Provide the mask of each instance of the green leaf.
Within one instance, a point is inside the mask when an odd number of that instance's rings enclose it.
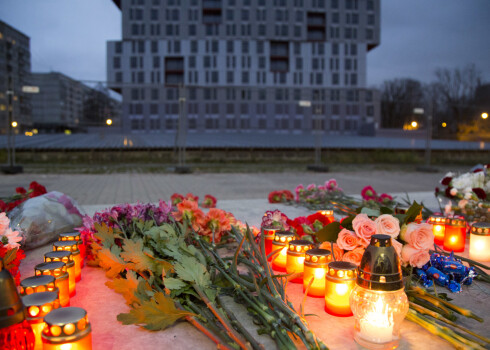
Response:
[[[106,276],[109,278],[113,278],[117,276],[120,272],[124,271],[126,267],[126,263],[120,258],[121,250],[116,244],[110,248],[105,247],[98,251],[97,255],[99,259],[99,264],[102,268],[106,270]]]
[[[315,233],[318,242],[323,242],[327,241],[334,242],[337,240],[339,232],[341,231],[340,224],[339,222],[332,222],[319,231]]]
[[[139,272],[146,271],[150,271],[151,273],[155,273],[154,268],[154,261],[151,257],[144,253],[144,248],[142,239],[138,239],[134,240],[124,239],[124,250],[121,254],[121,256],[125,261],[129,263],[131,269]],[[156,273],[162,273],[161,272]]]
[[[198,262],[196,258],[183,256],[181,260],[173,265],[176,272],[180,278],[186,281],[195,283],[201,287],[206,287],[211,283],[210,278],[209,272],[207,271],[205,266]]]
[[[164,279],[164,286],[170,290],[176,290],[181,289],[187,286],[187,284],[181,280],[179,279],[168,277]]]
[[[390,215],[394,214],[394,210],[388,207],[381,207],[380,209],[380,213],[383,214],[390,214]]]
[[[148,301],[153,297],[154,293],[154,292],[151,286],[144,280],[140,280],[138,284],[135,293],[135,297],[140,300],[138,300],[138,301],[140,305],[142,301]]]
[[[423,206],[414,201],[412,205],[410,207],[405,214],[406,215],[403,222],[405,224],[407,224],[414,221],[421,212],[423,208]]]
[[[128,313],[119,314],[117,317],[118,321],[119,321],[126,325],[131,324],[143,325],[147,330],[163,330],[172,325],[180,319],[190,316],[194,316],[194,314],[189,312],[177,309],[172,299],[166,296],[162,293],[158,291],[150,301],[144,301],[141,306],[133,309]]]
[[[341,226],[351,231],[354,231],[352,224],[352,223],[355,218],[355,216],[349,216],[342,220]]]
[[[103,246],[109,248],[115,244],[114,239],[114,235],[113,228],[109,227],[108,227],[106,223],[98,224],[100,223],[94,223],[94,230],[95,228],[94,236],[101,241]]]
[[[368,207],[364,207],[361,209],[361,213],[364,214],[365,214],[370,217],[376,217],[380,216],[380,211],[376,209],[366,208]]]

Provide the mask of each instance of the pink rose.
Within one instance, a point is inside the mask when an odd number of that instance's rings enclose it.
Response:
[[[3,235],[6,231],[9,226],[9,222],[10,222],[8,218],[4,212],[0,213],[0,235]]]
[[[396,240],[397,239],[392,238],[391,240],[392,244],[396,251],[399,257],[401,258],[401,254],[403,246],[404,245]]]
[[[365,250],[363,247],[358,247],[351,251],[346,252],[342,257],[342,261],[350,262],[355,264],[358,266],[360,263]]]
[[[402,227],[400,236],[402,240],[409,244],[414,248],[420,250],[424,249],[426,250],[434,248],[434,237],[431,224],[423,223],[419,224],[415,223],[410,223],[409,225]]]
[[[361,242],[359,243],[364,246],[368,246],[372,235],[376,234],[376,225],[374,221],[370,220],[366,214],[358,214],[354,219],[352,223],[354,230],[356,234],[359,238]]]
[[[414,248],[409,243],[403,246],[401,254],[402,260],[405,265],[409,264],[414,267],[422,268],[430,259],[430,255],[428,250],[422,250]]]
[[[335,259],[335,261],[341,261],[343,256],[343,250],[335,243],[333,243],[333,252]],[[323,242],[320,246],[321,249],[325,249],[331,251],[332,251],[332,247],[331,242],[325,241],[327,242]]]
[[[359,244],[359,240],[355,233],[346,229],[342,229],[339,234],[337,240],[337,244],[340,249],[348,250],[352,250],[356,248]]]
[[[383,234],[388,235],[393,238],[396,238],[399,234],[400,231],[399,220],[391,215],[387,214],[382,214],[384,215],[381,215],[375,220],[377,232],[379,234]]]

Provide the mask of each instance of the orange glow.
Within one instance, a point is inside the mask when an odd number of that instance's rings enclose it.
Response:
[[[35,338],[35,343],[34,350],[42,350],[43,348],[42,344],[42,340],[41,336],[43,328],[44,328],[45,324],[44,322],[40,322],[36,323],[29,322],[33,331]]]
[[[29,308],[29,312],[30,316],[34,317],[38,315],[40,310],[39,309],[37,306],[32,306],[30,307]]]
[[[266,256],[270,254],[272,251],[272,245],[274,238],[275,232],[279,230],[278,229],[268,228],[263,228],[264,239],[265,253]]]
[[[349,289],[347,285],[345,284],[336,284],[335,289],[336,293],[340,296],[345,295]]]
[[[311,280],[314,276],[314,279],[310,286],[308,290],[308,295],[315,297],[324,297],[325,293],[325,272],[326,274],[325,268],[320,267],[316,268],[309,266],[304,266],[303,290],[306,291],[306,289],[310,283]]]
[[[433,226],[434,242],[435,244],[442,245],[444,241],[445,229],[445,225],[435,224]]]
[[[462,252],[464,251],[465,246],[466,226],[459,227],[461,226],[445,225],[445,235],[443,243],[443,249],[447,251]]]
[[[272,266],[274,270],[281,271],[285,271],[287,259],[287,248],[285,245],[281,250],[279,254],[277,255],[276,256],[272,262]],[[273,245],[273,250],[279,249],[280,247],[281,246]]]
[[[43,350],[92,350],[92,339],[91,332],[84,337],[78,340],[71,342],[61,343],[52,343],[43,338]]]
[[[482,235],[470,234],[470,240],[469,255],[471,259],[479,261],[490,261],[490,235]]]
[[[305,271],[304,270],[304,261],[305,257],[303,255],[302,257],[290,255],[288,250],[287,256],[286,269],[287,274],[293,273],[297,273]],[[292,282],[297,283],[301,283],[303,280],[303,278],[297,278],[291,281]]]

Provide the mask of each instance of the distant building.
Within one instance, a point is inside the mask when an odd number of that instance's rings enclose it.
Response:
[[[104,125],[107,118],[115,120],[119,120],[119,109],[118,102],[110,98],[102,90],[93,89],[78,81],[58,72],[51,72],[47,73],[33,73],[31,80],[33,85],[39,86],[40,92],[32,97],[32,112],[33,126],[41,132],[63,132],[64,130],[79,131],[84,131],[84,128]]]
[[[333,134],[374,134],[380,113],[378,92],[367,88],[367,53],[380,43],[380,0],[187,0],[112,0],[122,12],[122,40],[107,42],[107,78],[110,88],[121,93],[123,98],[122,120],[124,130],[134,132],[173,132],[177,129],[179,113],[187,115],[189,131],[236,131],[259,130],[283,133],[303,133],[318,129]]]
[[[11,121],[16,121],[18,124],[17,131],[23,130],[31,126],[31,114],[30,95],[22,93],[22,87],[28,85],[31,71],[30,50],[30,38],[6,23],[0,20],[0,134],[7,134],[9,120],[8,109],[12,109]]]

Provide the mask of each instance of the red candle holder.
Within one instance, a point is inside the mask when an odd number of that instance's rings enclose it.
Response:
[[[445,227],[447,219],[444,216],[440,215],[431,215],[426,222],[432,225],[434,237],[434,243],[438,245],[443,245],[444,241],[445,231]]]
[[[465,248],[466,230],[466,220],[459,218],[448,218],[445,227],[445,233],[443,245],[443,249],[447,251],[463,252]]]
[[[278,228],[268,227],[262,227],[262,233],[264,236],[265,255],[268,256],[272,251],[272,243],[274,239],[275,233],[280,230]],[[272,258],[267,259],[270,261],[271,259]]]

